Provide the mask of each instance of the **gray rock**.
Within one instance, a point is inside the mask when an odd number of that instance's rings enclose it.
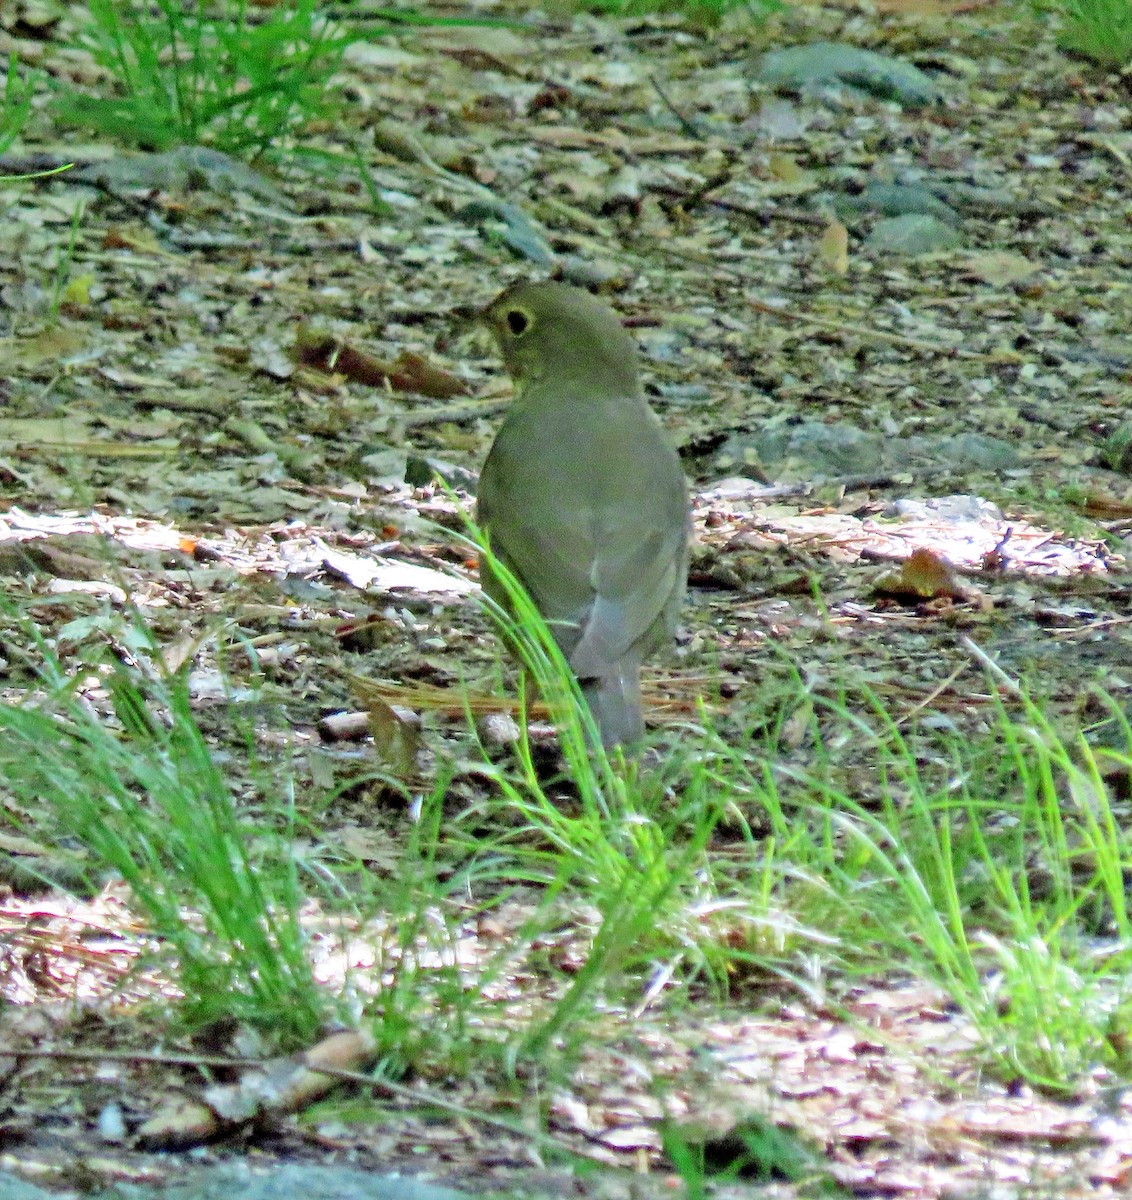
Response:
[[[841,194],[832,197],[833,207],[838,216],[843,218],[854,213],[874,212],[886,217],[894,217],[912,214],[925,214],[934,216],[947,223],[958,227],[961,222],[960,214],[923,185],[891,183],[870,183],[861,193],[853,195]]]
[[[113,192],[147,189],[184,193],[205,190],[221,195],[243,192],[283,208],[289,207],[287,200],[270,182],[250,167],[220,151],[200,146],[180,146],[166,152],[123,156],[79,169],[71,177],[74,181],[95,183]]]
[[[838,84],[884,99],[893,100],[908,106],[922,106],[937,103],[942,99],[941,90],[931,78],[914,65],[886,55],[840,43],[821,42],[771,51],[764,55],[755,74],[760,81],[783,90],[805,90]]]
[[[1001,470],[1016,467],[1020,461],[1020,457],[1014,445],[988,435],[970,432],[933,439],[933,454],[937,460],[960,469],[984,469]]]
[[[865,249],[874,253],[916,256],[946,251],[958,247],[961,242],[960,234],[949,224],[933,215],[921,213],[909,213],[904,215],[882,219],[874,225],[864,243]]]
[[[626,283],[630,277],[630,270],[625,266],[611,260],[589,260],[577,255],[563,255],[559,262],[559,268],[562,280],[583,288],[600,287],[615,283]]]
[[[925,499],[913,498],[898,498],[886,507],[886,515],[893,515],[909,520],[919,520],[931,518],[949,523],[971,521],[997,522],[1003,520],[1004,514],[998,506],[976,495],[952,495]]]
[[[94,1200],[234,1200],[293,1200],[297,1197],[309,1197],[313,1200],[467,1200],[466,1194],[449,1188],[395,1175],[379,1175],[359,1170],[306,1164],[287,1164],[253,1168],[244,1161],[195,1172],[162,1188],[122,1184],[95,1194]],[[50,1200],[47,1194],[37,1190],[26,1197],[14,1193],[10,1200]],[[1,1191],[0,1200],[10,1199]]]
[[[533,221],[516,205],[492,198],[483,197],[469,202],[458,210],[457,215],[468,222],[478,224],[484,233],[496,237],[520,256],[538,265],[547,266],[555,264],[556,256],[546,239]]]
[[[741,467],[756,465],[777,481],[805,480],[816,481],[830,477],[859,477],[890,473],[1011,469],[1021,461],[1013,444],[976,432],[937,436],[887,437],[844,423],[809,422],[804,424],[775,426],[753,435],[734,434],[717,455],[716,467],[741,478]],[[735,477],[724,481],[729,486],[739,486]],[[945,519],[961,519],[941,511]]]
[[[76,1194],[73,1192],[61,1193],[57,1192],[51,1193],[6,1172],[0,1172],[0,1200],[68,1200]]]
[[[809,422],[804,424],[771,428],[753,437],[734,437],[727,443],[721,456],[725,463],[732,461],[743,463],[759,462],[769,468],[776,479],[795,478],[818,478],[831,475],[873,473],[881,468],[884,451],[884,438],[844,423]]]
[[[794,101],[767,97],[759,106],[758,110],[740,126],[740,132],[752,142],[765,141],[790,141],[803,137],[814,120],[813,114]]]
[[[374,443],[376,444],[364,448],[359,459],[367,480],[370,484],[396,487],[405,482],[408,456],[405,450]]]
[[[886,464],[896,470],[908,469],[917,471],[946,470],[1001,470],[1013,468],[1020,462],[1015,446],[991,436],[973,432],[953,435],[914,436],[892,440],[886,447]]]
[[[712,483],[702,494],[712,499],[729,500],[742,499],[765,489],[765,485],[745,476],[727,476]]]

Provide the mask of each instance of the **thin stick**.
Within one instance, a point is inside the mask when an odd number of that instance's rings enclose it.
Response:
[[[406,429],[447,421],[461,423],[495,415],[508,407],[510,402],[508,398],[489,398],[464,403],[459,405],[449,404],[403,412],[395,418],[396,422]]]
[[[654,74],[650,74],[648,78],[661,101],[678,122],[685,133],[689,136],[701,141],[705,138],[702,132],[691,119],[686,118],[664,91]]]
[[[531,1139],[573,1155],[582,1156],[578,1150],[550,1134],[530,1128],[516,1122],[472,1109],[434,1093],[412,1088],[360,1072],[320,1065],[309,1067],[311,1071],[347,1082],[352,1082],[396,1097],[435,1107],[455,1115],[500,1129],[526,1139]],[[42,1058],[77,1061],[140,1062],[174,1066],[263,1069],[272,1066],[271,1061],[259,1058],[184,1055],[125,1051],[25,1048],[0,1046],[0,1058]]]
[[[984,354],[965,350],[958,346],[946,346],[883,330],[855,326],[825,318],[817,317],[782,306],[768,304],[747,298],[748,305],[756,311],[783,318],[802,322],[867,339],[886,341],[939,355],[991,362],[1021,362],[1020,355],[1012,353]]]
[[[899,726],[910,720],[950,687],[955,681],[968,667],[969,663],[962,663],[951,674],[925,697],[895,721],[895,725]]]
[[[998,664],[980,647],[968,635],[961,635],[959,639],[959,645],[984,666],[1006,691],[1017,698],[1021,698],[1023,694],[1020,685],[1008,675],[1002,667]]]

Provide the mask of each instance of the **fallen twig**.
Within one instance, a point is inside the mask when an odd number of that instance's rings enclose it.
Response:
[[[934,343],[889,331],[850,324],[812,315],[780,305],[773,305],[747,298],[748,305],[755,311],[832,330],[868,340],[883,341],[948,357],[957,357],[977,361],[1003,363],[1022,363],[1022,356],[1014,352],[1001,352],[990,354],[965,350],[962,346],[950,346]]]
[[[961,635],[959,639],[959,645],[981,664],[1003,688],[1007,692],[1018,699],[1023,696],[1023,692],[1019,684],[979,646],[968,635]]]

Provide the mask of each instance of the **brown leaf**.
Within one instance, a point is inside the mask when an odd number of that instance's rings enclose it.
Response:
[[[136,1133],[138,1144],[147,1149],[171,1149],[184,1148],[199,1144],[215,1136],[223,1126],[211,1108],[201,1102],[182,1097],[175,1097],[139,1127]]]
[[[431,364],[425,356],[409,351],[402,351],[392,365],[391,384],[396,389],[439,398],[468,394],[470,389],[465,381]]]
[[[846,227],[834,218],[826,228],[819,242],[818,253],[819,262],[834,274],[847,275],[849,265],[848,258],[848,233]]]
[[[169,1149],[194,1145],[268,1115],[298,1112],[337,1086],[339,1081],[324,1070],[359,1071],[372,1061],[377,1047],[370,1033],[349,1030],[331,1034],[305,1052],[288,1057],[272,1059],[246,1070],[237,1083],[206,1087],[200,1099],[174,1097],[138,1130],[138,1141],[149,1148]]]
[[[300,329],[296,339],[295,358],[301,365],[340,375],[349,380],[375,387],[389,386],[395,390],[437,398],[445,398],[468,393],[468,385],[460,378],[431,364],[423,355],[404,350],[391,362],[367,354],[334,337]]]
[[[390,769],[397,778],[408,778],[415,774],[417,758],[421,743],[421,724],[419,715],[405,706],[392,704],[376,696],[370,696],[367,701],[370,729],[378,756]]]
[[[967,586],[960,580],[951,564],[935,552],[925,547],[918,547],[904,560],[899,570],[885,573],[876,581],[874,588],[877,593],[902,599],[923,600],[949,599],[978,602],[983,607],[989,606],[989,600],[977,589]]]

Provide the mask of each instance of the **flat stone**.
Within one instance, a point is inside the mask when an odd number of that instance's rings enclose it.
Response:
[[[884,438],[844,423],[807,422],[802,424],[779,426],[767,430],[751,438],[732,438],[724,448],[722,457],[748,463],[756,461],[770,469],[776,480],[815,478],[876,473],[883,466]]]
[[[49,1192],[6,1172],[0,1172],[0,1200],[69,1200],[76,1195],[73,1191],[63,1192]]]
[[[912,184],[882,183],[870,183],[861,193],[850,195],[844,194],[836,195],[831,199],[834,209],[840,217],[857,213],[878,213],[885,217],[894,217],[912,214],[925,214],[934,216],[948,224],[958,227],[961,222],[960,214],[925,186]]]
[[[308,1164],[287,1164],[253,1168],[243,1161],[194,1172],[168,1185],[156,1187],[122,1184],[94,1194],[92,1200],[234,1200],[293,1200],[297,1197],[308,1197],[320,1200],[469,1200],[465,1192],[393,1174],[381,1175],[354,1169]],[[48,1194],[36,1190],[25,1197],[13,1192],[11,1197],[0,1191],[0,1200],[51,1200]]]
[[[777,482],[896,473],[934,471],[941,468],[958,471],[1011,469],[1021,461],[1015,446],[1005,441],[979,432],[891,438],[841,422],[808,422],[794,425],[777,425],[756,434],[734,434],[716,455],[718,467],[730,475],[714,487],[731,489],[741,487],[742,467],[757,465]]]
[[[923,106],[939,102],[943,95],[934,80],[914,65],[893,57],[842,43],[821,42],[771,51],[764,55],[756,71],[756,77],[762,82],[783,90],[807,90],[837,84],[884,99],[891,100],[907,106]]]
[[[949,523],[973,521],[993,523],[1005,519],[1002,510],[995,504],[977,495],[958,494],[941,497],[921,498],[898,498],[888,506],[886,513],[907,520],[925,520],[930,518]]]
[[[961,242],[961,236],[954,227],[935,216],[923,213],[909,213],[904,215],[882,219],[875,224],[865,240],[865,249],[874,253],[883,253],[907,256],[917,256],[942,252],[956,248]]]

